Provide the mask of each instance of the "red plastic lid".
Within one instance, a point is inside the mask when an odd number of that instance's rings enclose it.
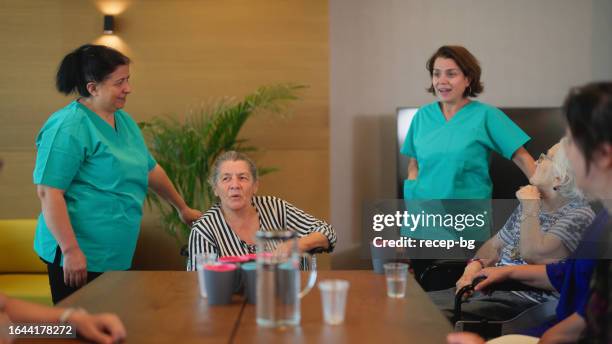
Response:
[[[218,260],[219,262],[224,263],[240,263],[249,261],[249,258],[245,255],[243,256],[228,256],[220,257]]]
[[[248,258],[249,261],[256,260],[257,254],[253,253],[249,254],[242,256]]]
[[[221,272],[233,271],[237,269],[237,266],[234,264],[225,263],[227,264],[213,264],[205,265],[204,268],[206,270]]]
[[[262,252],[258,254],[264,258],[269,258],[273,256],[274,254],[271,252]]]

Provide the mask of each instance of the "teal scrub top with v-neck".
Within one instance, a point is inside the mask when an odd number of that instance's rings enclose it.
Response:
[[[77,241],[87,260],[87,270],[95,272],[114,270],[125,270],[130,268],[139,232],[143,205],[148,185],[148,174],[157,164],[149,152],[139,128],[126,112],[119,110],[115,112],[115,128],[85,106],[75,100],[65,107],[51,115],[40,131],[36,139],[37,154],[33,177],[34,183],[63,190],[69,216]],[[48,227],[41,212],[38,221],[33,248],[41,258],[53,263],[58,244]]]
[[[452,199],[489,199],[492,194],[492,185],[489,173],[489,160],[491,151],[495,151],[510,160],[515,152],[531,138],[499,109],[477,101],[470,101],[449,120],[444,117],[438,102],[427,104],[419,109],[410,125],[401,153],[417,160],[418,174],[416,180],[404,180],[404,198],[408,200]]]

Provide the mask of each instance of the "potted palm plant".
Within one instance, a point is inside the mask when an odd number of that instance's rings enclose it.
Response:
[[[216,157],[221,153],[228,150],[247,152],[256,151],[255,147],[247,145],[245,139],[238,139],[238,134],[245,123],[253,114],[265,112],[283,115],[288,108],[288,102],[298,99],[297,92],[306,86],[293,84],[278,84],[261,87],[241,101],[225,99],[213,103],[189,114],[183,121],[170,117],[156,117],[152,121],[139,123],[150,150],[155,159],[164,169],[178,191],[192,208],[206,210],[215,199],[213,192],[207,181],[210,173],[210,168]],[[147,204],[158,211],[165,230],[174,237],[184,250],[190,229],[182,223],[173,208],[165,203],[155,193],[148,193]],[[274,170],[269,168],[261,168],[259,172],[264,174]]]

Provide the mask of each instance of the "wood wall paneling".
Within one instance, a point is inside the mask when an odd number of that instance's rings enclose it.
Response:
[[[133,61],[131,68],[133,92],[125,109],[138,121],[166,114],[181,117],[204,102],[224,96],[242,97],[262,85],[279,82],[294,82],[309,85],[293,108],[291,115],[281,119],[266,115],[256,117],[245,127],[242,136],[263,149],[256,157],[262,164],[279,167],[280,171],[264,178],[261,191],[283,197],[316,216],[329,220],[329,127],[328,6],[327,1],[259,1],[239,0],[217,1],[180,0],[174,1],[152,0],[119,1],[127,5],[124,12],[116,16],[118,48],[128,54]],[[5,161],[5,170],[0,176],[0,218],[33,217],[41,210],[30,179],[34,161],[34,138],[40,127],[49,115],[71,100],[54,91],[54,74],[61,58],[68,52],[86,42],[99,42],[102,37],[102,14],[99,9],[102,3],[110,1],[52,0],[8,0],[0,3],[0,19],[4,24],[0,39],[7,48],[0,56],[0,144],[0,155]],[[153,211],[146,210],[134,265],[146,269],[184,269],[176,244],[162,230]]]

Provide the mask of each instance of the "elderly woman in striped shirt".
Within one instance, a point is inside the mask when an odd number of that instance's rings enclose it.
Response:
[[[329,224],[310,215],[281,199],[273,196],[255,196],[258,186],[258,177],[256,165],[245,155],[234,151],[228,151],[219,156],[213,166],[213,172],[209,181],[220,202],[216,203],[193,224],[189,239],[189,259],[187,270],[195,270],[195,255],[202,253],[217,253],[218,257],[243,255],[255,252],[255,235],[257,231],[292,230],[296,232],[298,237],[298,249],[303,252],[316,248],[322,248],[328,252],[332,251],[336,242],[336,233]]]

